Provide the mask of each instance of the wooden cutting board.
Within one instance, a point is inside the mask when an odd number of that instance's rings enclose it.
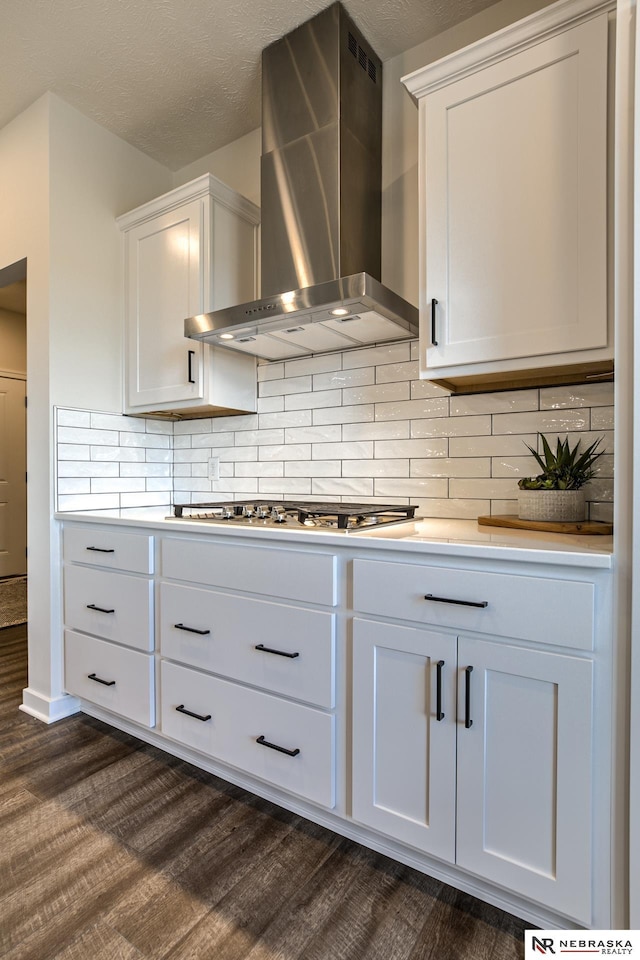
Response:
[[[516,515],[497,515],[493,516],[479,516],[477,522],[481,525],[548,532],[583,535],[612,535],[614,524],[600,521],[583,521],[579,522],[559,521],[536,521],[519,519]]]

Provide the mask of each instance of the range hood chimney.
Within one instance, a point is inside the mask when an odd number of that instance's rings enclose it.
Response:
[[[262,52],[262,111],[261,203],[262,299],[185,320],[185,336],[272,360],[347,349],[378,342],[417,337],[419,311],[380,283],[381,263],[382,64],[338,1]]]

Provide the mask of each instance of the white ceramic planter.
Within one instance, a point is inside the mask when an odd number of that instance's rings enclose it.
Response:
[[[538,521],[565,521],[580,522],[585,520],[585,492],[582,488],[578,490],[520,490],[518,494],[518,515],[519,519]]]

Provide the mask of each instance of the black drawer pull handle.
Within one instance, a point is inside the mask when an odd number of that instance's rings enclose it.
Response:
[[[254,649],[292,659],[300,656],[299,652],[295,652],[291,653],[267,647],[262,644],[256,644]]]
[[[438,342],[436,338],[436,307],[438,303],[438,299],[431,299],[431,342],[433,346],[437,346]]]
[[[437,721],[441,721],[446,717],[442,709],[442,669],[445,664],[445,660],[439,660],[437,663],[437,681],[436,704],[436,717]]]
[[[109,681],[99,678],[95,673],[91,673],[93,674],[88,675],[88,679],[106,686],[112,686],[116,684],[116,680]]]
[[[465,728],[469,728],[472,726],[473,722],[470,715],[471,709],[471,674],[473,671],[473,666],[467,666],[465,669]]]
[[[87,551],[107,553],[114,553],[116,549],[112,548],[101,548],[93,546],[87,546],[86,549]]]
[[[100,607],[94,604],[86,604],[87,608],[96,611],[101,612],[107,614],[112,614],[116,611],[113,608],[109,609]]]
[[[195,356],[195,350],[188,350],[188,383],[196,383],[195,379],[193,379],[192,366],[193,357]]]
[[[177,623],[179,624],[174,624],[174,628],[185,631],[193,633],[200,635],[209,635],[211,631],[208,629],[204,630],[187,626],[182,623]]]
[[[212,715],[201,715],[186,709],[184,705],[180,705],[175,707],[176,711],[182,713],[203,722],[211,721]]]
[[[291,750],[270,742],[266,741],[265,737],[262,735],[256,739],[256,743],[285,754],[289,756],[294,757],[301,753],[299,747]]]
[[[434,602],[448,603],[451,604],[469,606],[479,608],[486,608],[488,605],[488,601],[482,601],[478,602],[441,597],[429,594],[424,596],[424,599]]]

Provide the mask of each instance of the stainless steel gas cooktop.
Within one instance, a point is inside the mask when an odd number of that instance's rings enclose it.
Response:
[[[346,503],[323,503],[308,501],[273,501],[258,499],[255,500],[211,503],[200,503],[174,506],[172,518],[235,525],[289,529],[317,529],[347,531],[355,531],[385,524],[406,522],[413,519],[417,507],[410,505],[402,505]]]

